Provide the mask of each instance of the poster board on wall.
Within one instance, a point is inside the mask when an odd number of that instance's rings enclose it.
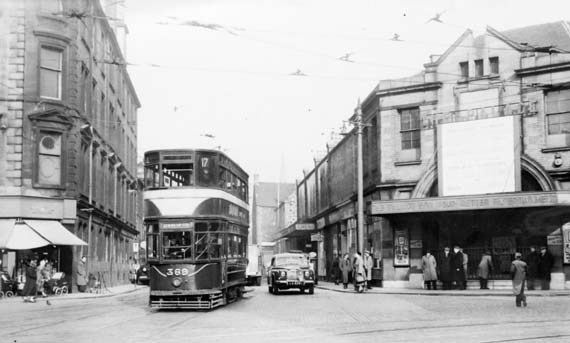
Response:
[[[410,267],[410,262],[409,229],[394,229],[394,247],[393,245],[394,252],[394,267]]]
[[[438,153],[438,174],[439,196],[452,196],[510,192],[520,191],[520,133],[519,116],[505,116],[492,118],[440,124],[437,131]]]
[[[563,248],[563,263],[566,264],[570,264],[570,223],[565,223],[562,228]]]

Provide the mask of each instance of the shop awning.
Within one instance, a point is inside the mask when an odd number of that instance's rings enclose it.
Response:
[[[32,249],[52,244],[50,242],[40,235],[29,226],[23,223],[16,223],[16,219],[0,219],[0,248],[2,249],[17,250]]]
[[[24,222],[36,231],[36,232],[51,243],[48,244],[57,245],[87,245],[87,243],[80,239],[68,230],[61,224],[57,221],[53,220],[24,220]]]

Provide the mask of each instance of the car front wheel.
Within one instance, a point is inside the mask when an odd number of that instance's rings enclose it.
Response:
[[[312,286],[309,286],[309,294],[314,294],[314,285],[310,285]]]
[[[272,290],[273,292],[273,294],[277,295],[279,292],[279,290],[277,286],[275,285],[274,285]]]

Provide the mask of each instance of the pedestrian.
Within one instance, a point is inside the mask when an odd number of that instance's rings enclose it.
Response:
[[[541,283],[541,290],[550,290],[551,271],[554,261],[554,259],[551,253],[547,251],[547,247],[542,245],[539,259],[538,270],[539,276]]]
[[[45,266],[46,268],[47,259],[42,259],[39,264],[36,270],[36,274],[37,290],[38,293],[41,293],[42,297],[47,297],[47,295],[45,292],[44,287],[45,283],[47,280],[44,276]]]
[[[464,289],[465,279],[463,256],[458,245],[454,245],[453,254],[451,254],[452,277],[452,281],[454,282],[456,288],[461,290]]]
[[[354,282],[355,288],[358,292],[362,292],[364,289],[365,277],[365,273],[364,262],[363,260],[360,252],[356,252],[354,255],[353,271],[354,277]]]
[[[333,255],[332,268],[332,275],[335,285],[338,285],[340,281],[340,262],[339,260],[340,258],[341,257],[336,254]]]
[[[449,246],[444,246],[444,252],[441,258],[439,265],[439,277],[442,282],[442,286],[444,290],[451,290],[452,274],[451,255]]]
[[[352,272],[352,264],[351,262],[348,254],[345,254],[343,258],[340,263],[340,269],[342,273],[342,278],[343,288],[347,290],[348,284],[350,281],[349,276]]]
[[[37,259],[31,259],[25,267],[25,272],[26,280],[22,292],[24,296],[24,302],[34,302],[37,294]]]
[[[480,289],[488,289],[488,280],[490,275],[494,269],[491,254],[489,250],[486,250],[482,256],[480,262],[478,266],[478,272],[477,272],[479,280],[480,285]]]
[[[431,254],[429,249],[422,258],[422,269],[424,280],[425,285],[428,290],[437,290],[437,263],[435,257]]]
[[[527,307],[526,296],[524,293],[525,282],[527,269],[527,264],[521,260],[522,254],[516,251],[515,256],[515,260],[512,262],[510,271],[512,279],[514,296],[516,296],[515,301],[517,307],[521,307],[521,302],[524,307]]]
[[[372,277],[373,259],[371,255],[369,250],[365,250],[364,255],[364,265],[366,276],[366,285],[367,289],[372,289]]]
[[[526,281],[528,290],[534,290],[536,285],[536,279],[539,278],[538,272],[540,257],[536,250],[536,246],[530,246],[530,253],[526,256],[524,260],[527,264],[527,277]]]
[[[465,253],[462,248],[459,248],[460,252],[463,256],[463,265],[464,277],[462,287],[462,289],[466,289],[467,288],[468,270],[468,254]]]
[[[76,277],[76,282],[78,289],[79,292],[84,292],[86,291],[87,281],[87,268],[86,263],[87,259],[86,256],[82,256],[81,259],[77,265]]]

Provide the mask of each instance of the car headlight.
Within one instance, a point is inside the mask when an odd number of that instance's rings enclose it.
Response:
[[[280,274],[281,277],[286,277],[287,273],[285,271],[281,271]]]
[[[307,279],[310,278],[310,273],[308,270],[304,272],[305,279],[306,277]]]
[[[174,278],[172,281],[172,285],[175,287],[180,287],[181,283],[182,285],[182,280],[179,278]]]
[[[142,269],[143,272],[146,272],[147,270],[146,266],[145,268],[144,266]]]

